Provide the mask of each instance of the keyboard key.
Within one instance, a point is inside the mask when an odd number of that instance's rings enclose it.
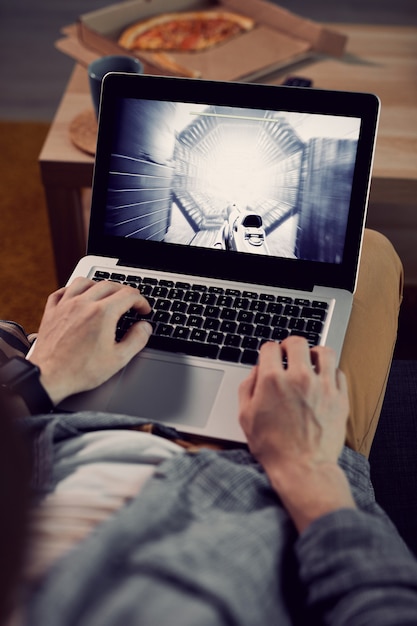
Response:
[[[236,362],[237,364],[240,360],[242,354],[240,349],[239,348],[229,347],[227,346],[220,349],[219,359],[231,362]]]
[[[301,311],[300,307],[293,305],[291,305],[287,304],[284,308],[283,314],[287,316],[293,317],[297,317],[299,316]],[[308,317],[308,315],[303,315],[303,317]]]
[[[189,337],[191,332],[188,328],[181,326],[177,326],[174,330],[173,335],[172,335],[174,338],[187,340]]]
[[[233,321],[228,320],[224,320],[221,324],[220,329],[222,332],[229,333],[236,333],[237,327],[237,323]]]
[[[289,319],[287,317],[283,316],[274,316],[272,320],[272,326],[274,327],[283,328],[287,328]]]
[[[171,307],[170,307],[172,312],[180,312],[185,313],[188,307],[187,303],[186,303],[182,301],[176,301],[176,300],[171,303]]]
[[[139,290],[142,295],[146,297],[150,296],[152,291],[152,286],[147,284],[142,284],[139,286]]]
[[[123,284],[129,286],[133,288],[137,288],[138,290],[139,286],[138,283],[125,281]]]
[[[158,323],[154,331],[154,334],[161,336],[163,336],[168,337],[172,335],[174,329],[172,325],[170,324],[162,323]]]
[[[187,314],[190,315],[200,315],[200,317],[203,313],[204,308],[203,305],[194,303],[190,303],[188,306],[187,310]]]
[[[237,311],[234,309],[228,308],[224,308],[221,312],[220,317],[221,319],[230,320],[234,321],[235,320],[237,316]]]
[[[301,312],[302,317],[323,321],[325,320],[327,314],[326,311],[320,308],[316,307],[304,307]]]
[[[239,297],[235,299],[233,303],[233,307],[237,309],[241,309],[245,310],[248,309],[249,305],[249,301],[250,302],[248,298],[243,298]]]
[[[291,335],[294,335],[303,337],[308,341],[310,348],[319,344],[320,337],[318,334],[314,333],[309,333],[305,331],[300,331],[295,330],[291,331]]]
[[[190,339],[193,341],[199,341],[203,342],[205,341],[207,337],[207,333],[206,331],[199,328],[194,328],[191,333]]]
[[[204,322],[203,327],[208,330],[218,330],[218,329],[220,325],[220,320],[213,318],[207,317]]]
[[[159,310],[169,311],[171,307],[171,301],[166,299],[158,299],[155,304],[155,308]]]
[[[227,307],[231,307],[233,302],[233,298],[231,296],[221,295],[217,297],[217,301],[216,302],[217,306]]]
[[[218,306],[207,306],[204,310],[204,316],[210,318],[218,318],[221,310]]]
[[[257,300],[253,300],[250,305],[250,307],[249,307],[251,311],[260,312],[264,312],[266,308],[266,303],[265,301]]]
[[[153,288],[152,292],[152,296],[158,298],[164,298],[168,295],[168,291],[169,291],[167,287],[163,287],[159,285],[158,285]]]
[[[324,309],[322,310],[327,310],[329,305],[327,302],[323,301],[313,301],[312,303],[312,307],[317,308]]]
[[[191,291],[191,290],[184,293],[184,297],[183,298],[185,302],[189,302],[198,303],[200,300],[200,296],[201,294],[197,291]]]
[[[224,345],[227,346],[240,347],[241,341],[241,336],[236,334],[227,334],[224,341]]]
[[[283,310],[283,305],[280,303],[275,302],[272,302],[268,303],[266,311],[269,313],[274,314],[281,314]]]
[[[271,330],[269,326],[259,325],[258,324],[255,328],[254,335],[259,338],[268,339],[270,338],[271,334]]]
[[[184,290],[182,289],[172,288],[168,293],[168,298],[172,300],[180,300],[183,298],[184,294]]]
[[[171,314],[171,324],[176,325],[181,325],[181,326],[185,325],[187,318],[187,317],[184,313],[176,312]]]
[[[317,333],[317,334],[321,333],[323,328],[323,324],[321,321],[315,320],[308,320],[306,326],[306,331],[311,332]]]
[[[122,282],[126,280],[126,278],[125,274],[116,273],[112,273],[110,276],[110,280],[115,281],[120,281]]]
[[[205,305],[214,305],[216,302],[216,294],[207,292],[201,294],[200,303],[204,304]]]
[[[243,351],[240,362],[243,364],[254,365],[256,365],[258,360],[258,351],[254,350],[250,350],[248,349]]]
[[[294,330],[298,330],[303,331],[305,328],[305,320],[302,318],[293,318],[289,320],[288,328]]]
[[[244,348],[256,351],[259,349],[260,345],[260,340],[256,337],[244,337],[242,341],[242,348]]]
[[[238,334],[246,336],[252,336],[255,328],[254,324],[250,324],[245,322],[241,322],[238,326],[237,331]]]
[[[237,318],[238,321],[242,322],[249,323],[253,322],[254,318],[254,313],[253,313],[249,311],[239,311]]]
[[[170,313],[166,311],[154,311],[154,312],[151,318],[151,321],[157,323],[161,322],[166,323],[171,320],[170,319]]]
[[[266,313],[257,313],[255,316],[255,323],[259,324],[268,325],[271,323],[271,315],[270,315]]]
[[[272,334],[271,339],[275,341],[282,341],[288,337],[290,333],[287,329],[283,328],[277,328],[273,330]]]
[[[97,270],[94,275],[94,277],[104,280],[110,278],[110,273],[106,271]]]
[[[219,351],[218,346],[212,343],[203,343],[195,341],[192,342],[172,337],[166,337],[153,334],[149,339],[148,347],[160,350],[165,350],[171,352],[188,354],[194,356],[198,356],[215,359],[218,357]]]
[[[200,316],[194,315],[190,315],[188,318],[187,324],[186,325],[190,327],[195,327],[199,328],[202,326],[203,322],[203,318]]]
[[[217,332],[213,331],[209,333],[207,340],[208,342],[220,345],[222,344],[224,339],[224,334],[221,332]]]

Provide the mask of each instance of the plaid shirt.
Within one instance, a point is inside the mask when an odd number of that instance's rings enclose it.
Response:
[[[273,624],[417,624],[417,565],[388,519],[375,502],[365,457],[345,448],[339,461],[349,479],[358,508],[337,511],[314,522],[299,536],[261,468],[246,450],[187,452],[158,466],[140,494],[99,527],[76,548],[54,565],[40,585],[27,591],[26,623],[59,626],[139,624],[180,626],[210,624],[268,625]],[[135,418],[92,413],[25,418],[21,425],[30,431],[35,453],[35,482],[39,494],[54,490],[63,477],[56,469],[54,447],[89,430],[141,428],[143,422]],[[160,434],[170,437],[173,431],[161,428]]]

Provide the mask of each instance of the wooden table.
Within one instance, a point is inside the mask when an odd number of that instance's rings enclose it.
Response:
[[[291,74],[305,75],[312,79],[315,87],[355,91],[371,91],[381,98],[382,107],[372,181],[368,225],[387,234],[398,250],[405,266],[407,283],[417,283],[417,256],[415,252],[417,245],[417,28],[335,24],[331,27],[347,34],[349,38],[346,53],[342,59],[320,58],[291,69]],[[86,246],[86,222],[88,218],[83,201],[83,190],[91,188],[94,158],[74,146],[69,137],[69,125],[76,115],[91,107],[86,70],[77,63],[68,84],[39,158],[41,173],[45,191],[59,283],[64,284],[78,259],[84,254]],[[287,75],[282,73],[267,82],[280,83]]]

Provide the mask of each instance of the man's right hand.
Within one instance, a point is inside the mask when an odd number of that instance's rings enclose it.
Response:
[[[151,311],[150,305],[137,289],[109,281],[96,282],[83,278],[77,278],[70,285],[55,292],[49,296],[41,322],[37,339],[30,357],[31,361],[39,366],[41,371],[41,382],[55,405],[70,395],[97,387],[121,369],[139,352],[146,346],[153,327],[146,321],[141,321],[133,325],[120,342],[115,342],[115,332],[117,323],[121,316],[132,308],[145,315]]]
[[[354,505],[347,481],[337,462],[343,446],[348,409],[347,385],[343,373],[338,369],[334,352],[328,348],[318,347],[310,350],[305,339],[293,336],[280,343],[266,343],[261,348],[258,364],[240,387],[240,423],[246,435],[251,451],[263,466],[271,482],[300,531],[316,518],[335,509]]]

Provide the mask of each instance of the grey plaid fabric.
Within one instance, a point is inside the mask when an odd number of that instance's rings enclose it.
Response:
[[[181,455],[160,465],[139,496],[100,526],[85,540],[55,565],[40,586],[25,590],[28,598],[24,623],[59,626],[168,625],[173,626],[295,624],[415,624],[417,613],[417,564],[385,515],[375,502],[366,459],[346,448],[339,459],[352,487],[358,510],[340,510],[315,522],[299,537],[262,470],[246,450],[218,452],[206,450]],[[47,490],[53,489],[60,480],[54,473],[54,447],[56,443],[90,430],[105,428],[133,428],[137,420],[128,417],[87,413],[27,418],[21,425],[31,430]]]

